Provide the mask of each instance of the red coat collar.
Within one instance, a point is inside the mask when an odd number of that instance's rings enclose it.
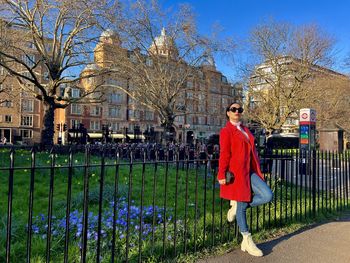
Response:
[[[249,137],[249,141],[243,133],[239,131],[235,125],[234,125],[228,120],[226,124],[226,127],[232,132],[238,132],[239,136],[241,136],[245,141],[250,143],[252,140],[252,136],[248,128],[241,123],[240,126],[248,135]],[[254,143],[254,139],[253,137],[253,141]]]

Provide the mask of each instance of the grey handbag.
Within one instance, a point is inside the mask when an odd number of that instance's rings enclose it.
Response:
[[[234,182],[234,174],[227,169],[226,174],[225,172],[225,176],[226,184],[229,184]]]

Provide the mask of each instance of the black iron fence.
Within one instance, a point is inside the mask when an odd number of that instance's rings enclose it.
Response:
[[[218,161],[206,153],[197,153],[190,148],[158,149],[151,148],[143,149],[111,146],[107,147],[66,148],[58,147],[48,152],[42,151],[9,148],[0,150],[0,262],[120,262],[164,261],[175,258],[182,254],[194,252],[234,240],[239,236],[236,223],[227,223],[226,214],[229,207],[228,202],[219,198],[219,188],[216,178]],[[249,225],[251,232],[277,227],[341,210],[349,206],[349,192],[350,158],[349,153],[321,152],[301,152],[293,150],[277,150],[272,153],[261,155],[261,166],[267,181],[274,193],[274,201],[260,207],[252,208],[248,211]]]

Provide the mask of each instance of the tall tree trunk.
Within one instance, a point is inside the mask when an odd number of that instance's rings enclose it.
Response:
[[[53,145],[54,129],[54,116],[55,106],[54,102],[47,102],[45,105],[45,111],[44,115],[43,122],[44,127],[41,133],[41,144],[44,146],[50,145],[49,146]]]
[[[173,130],[174,118],[172,114],[170,115],[168,115],[164,120],[161,125],[162,125],[164,129],[163,132],[162,140],[162,144],[166,144],[171,141],[174,140],[175,140],[173,133],[172,135]]]

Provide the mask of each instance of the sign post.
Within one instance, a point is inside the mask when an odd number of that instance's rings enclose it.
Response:
[[[300,150],[309,151],[311,151],[315,149],[316,141],[316,111],[312,109],[306,108],[304,109],[300,109],[299,128],[299,146]]]
[[[309,162],[308,166],[306,160],[311,160],[311,153],[315,148],[316,142],[316,111],[309,108],[301,109],[300,108],[299,129],[299,147],[301,160],[300,167],[300,173],[306,175],[307,173],[307,167],[311,168]],[[309,168],[308,171],[313,172]]]
[[[300,167],[301,171],[300,172],[305,175],[309,174],[311,176],[312,188],[312,209],[314,217],[316,214],[316,154],[315,148],[316,142],[316,111],[312,109],[306,108],[308,109],[300,109],[299,129],[300,147],[300,152],[302,160]]]

